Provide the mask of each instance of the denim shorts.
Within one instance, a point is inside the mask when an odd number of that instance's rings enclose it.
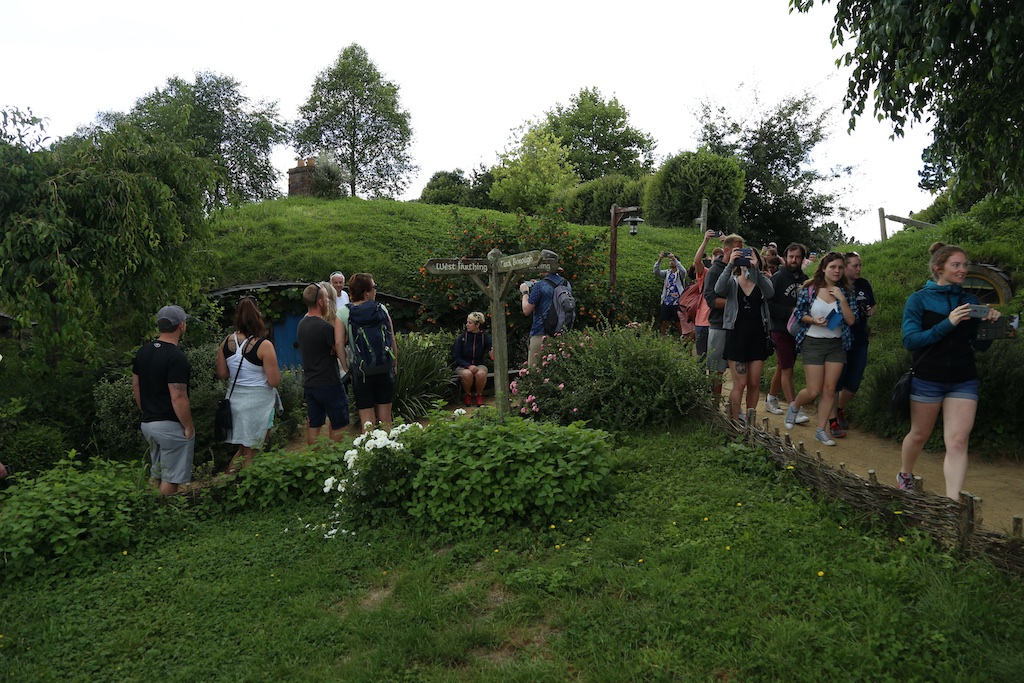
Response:
[[[846,363],[842,374],[837,385],[837,390],[847,390],[854,393],[858,392],[866,368],[868,353],[868,346],[853,346],[846,354]]]
[[[920,379],[915,376],[911,381],[911,400],[921,403],[941,403],[944,398],[956,398],[978,401],[979,380],[975,379],[958,382],[936,382]]]

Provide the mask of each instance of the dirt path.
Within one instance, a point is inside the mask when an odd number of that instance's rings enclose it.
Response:
[[[837,439],[834,447],[825,446],[814,441],[814,430],[817,423],[817,416],[814,406],[809,405],[804,407],[811,421],[789,430],[794,443],[804,442],[805,448],[810,453],[820,451],[823,458],[835,467],[844,462],[848,471],[867,480],[869,469],[875,469],[879,483],[894,486],[900,466],[900,453],[899,442],[880,438],[852,427],[844,438]],[[1024,468],[1017,463],[1006,461],[984,461],[978,456],[972,455],[965,485],[967,491],[982,498],[983,526],[990,530],[1008,532],[1012,529],[1013,515],[1024,515]],[[925,490],[942,495],[945,489],[942,467],[943,453],[922,452],[915,467],[915,474],[922,477]],[[785,433],[783,415],[773,415],[764,410],[763,395],[757,413],[758,425],[767,416],[772,432],[777,427],[781,435]]]

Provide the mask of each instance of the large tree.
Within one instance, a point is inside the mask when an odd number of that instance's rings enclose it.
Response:
[[[279,115],[276,102],[252,101],[242,93],[242,85],[232,77],[211,72],[201,72],[190,82],[176,76],[168,79],[166,85],[138,99],[127,116],[112,111],[101,114],[97,121],[97,128],[111,131],[119,121],[126,119],[145,129],[159,132],[183,143],[187,141],[193,154],[213,160],[218,169],[218,177],[212,196],[214,206],[271,199],[281,195],[276,185],[279,175],[272,162],[271,155],[274,147],[287,141],[287,130]],[[80,134],[90,134],[88,128]]]
[[[3,112],[0,143],[0,306],[14,317],[18,326],[31,331],[33,355],[41,364],[50,367],[61,357],[88,363],[101,361],[112,349],[135,344],[140,336],[153,329],[153,315],[159,306],[172,302],[186,305],[197,297],[202,284],[197,262],[210,229],[206,203],[214,181],[213,163],[160,132],[146,131],[126,121],[115,125],[114,130],[95,130],[88,137],[76,136],[45,149],[39,119],[13,110]]]
[[[765,112],[755,105],[747,118],[734,119],[724,107],[705,102],[701,104],[699,141],[705,148],[717,154],[736,157],[740,161],[745,177],[745,196],[739,210],[745,238],[756,243],[801,241],[809,242],[816,228],[847,213],[837,192],[831,190],[831,182],[850,173],[850,168],[838,167],[825,172],[819,171],[812,163],[812,151],[827,138],[826,127],[829,111],[816,111],[816,99],[807,92],[800,96],[786,98]]]
[[[417,170],[409,153],[413,133],[409,113],[401,108],[398,87],[395,83],[385,80],[362,46],[354,43],[343,49],[335,63],[317,76],[308,100],[300,108],[295,130],[295,142],[301,154],[312,154],[325,150],[330,151],[349,174],[350,194],[355,197],[360,193],[372,197],[392,197],[400,194],[408,185],[410,175]]]
[[[490,191],[490,197],[508,210],[539,214],[549,209],[555,196],[577,185],[580,180],[568,156],[568,151],[552,133],[535,122],[518,129],[514,145],[501,156],[501,163],[493,169],[494,183]]]
[[[545,127],[557,138],[568,151],[569,160],[574,164],[581,179],[585,182],[616,173],[636,178],[653,170],[653,151],[655,144],[653,138],[628,123],[628,112],[614,96],[606,102],[597,88],[582,88],[578,94],[573,95],[568,106],[558,104],[546,114]]]
[[[875,117],[891,119],[895,135],[902,135],[908,123],[931,123],[933,141],[923,153],[922,188],[939,190],[951,180],[972,190],[997,190],[1020,191],[1024,188],[1024,12],[1020,3],[1006,0],[996,2],[931,0],[836,0],[835,25],[831,33],[833,45],[848,48],[836,65],[853,67],[844,104],[851,130],[871,98]],[[790,0],[791,9],[807,13],[815,0]]]
[[[730,232],[737,229],[739,224],[739,207],[744,195],[744,174],[739,162],[731,155],[723,156],[704,150],[694,152],[684,152],[668,158],[661,166],[647,185],[644,205],[645,217],[652,225],[667,226],[691,226],[701,212],[703,198],[709,199],[708,228]]]

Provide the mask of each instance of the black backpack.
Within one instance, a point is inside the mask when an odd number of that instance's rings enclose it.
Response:
[[[360,305],[347,304],[348,312],[348,324],[350,335],[349,345],[352,352],[351,367],[353,374],[358,373],[361,378],[391,373],[393,365],[392,335],[388,317],[380,303],[376,302],[367,302]]]
[[[576,303],[567,280],[559,284],[550,278],[543,278],[552,285],[553,289],[552,301],[544,320],[544,333],[549,336],[557,335],[566,330],[571,330],[576,316]]]

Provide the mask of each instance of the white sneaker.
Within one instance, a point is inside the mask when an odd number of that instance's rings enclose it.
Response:
[[[783,414],[785,411],[782,409],[776,396],[767,395],[765,401],[766,409],[769,413],[777,415]]]
[[[797,413],[795,419],[795,424],[803,424],[809,422],[810,418],[805,414],[802,408],[800,408]]]

